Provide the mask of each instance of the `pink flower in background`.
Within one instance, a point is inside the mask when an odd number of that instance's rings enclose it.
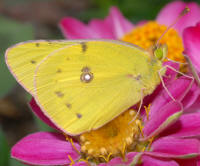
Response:
[[[122,16],[118,8],[111,6],[109,14],[106,18],[102,19],[92,19],[87,25],[74,18],[70,17],[63,18],[60,22],[60,27],[64,35],[68,39],[96,39],[100,38],[109,39],[116,39],[121,40],[132,43],[141,47],[145,49],[149,49],[159,38],[163,34],[167,27],[173,23],[178,16],[184,9],[186,7],[190,8],[190,12],[183,16],[178,21],[168,33],[164,35],[160,43],[163,44],[167,44],[168,48],[168,53],[167,57],[170,59],[181,62],[185,62],[184,56],[182,55],[184,48],[182,41],[182,33],[185,28],[190,26],[194,26],[200,19],[200,7],[197,3],[191,2],[188,3],[180,1],[176,1],[168,4],[161,10],[154,21],[142,21],[138,24],[135,25]]]
[[[115,156],[106,163],[100,163],[99,165],[104,166],[127,165],[134,164],[138,166],[200,166],[200,162],[199,158],[200,152],[200,144],[199,140],[200,132],[200,116],[198,104],[200,103],[200,89],[195,83],[191,85],[191,79],[182,76],[177,77],[177,73],[170,69],[167,69],[164,79],[166,87],[177,101],[173,101],[162,85],[158,86],[153,94],[144,98],[144,102],[143,106],[147,106],[151,104],[150,109],[142,109],[140,115],[142,127],[140,129],[140,133],[135,150],[129,152],[125,154],[124,159]],[[40,132],[32,134],[24,138],[14,145],[11,152],[12,157],[21,161],[26,164],[39,165],[64,165],[71,164],[79,166],[88,165],[88,163],[80,160],[82,157],[81,153],[82,149],[80,139],[63,134],[44,114],[37,105],[34,99],[32,99],[30,105],[34,113],[42,120],[58,132]],[[137,29],[138,25],[134,25],[122,16],[120,12],[116,7],[112,7],[108,16],[103,20],[95,19],[91,21],[86,25],[75,19],[70,17],[65,18],[61,21],[60,26],[64,35],[69,39],[97,38],[120,39],[125,39],[124,36],[133,30]],[[191,27],[184,30],[186,27],[195,25],[199,19],[200,13],[199,6],[195,3],[186,3],[179,1],[168,4],[158,15],[155,21],[161,24],[170,25],[186,5],[190,8],[191,12],[180,20],[174,27],[181,38],[183,33],[184,45],[186,49],[186,53],[190,56],[195,67],[200,69],[198,61],[198,38],[200,25],[198,23],[195,27]],[[149,24],[147,29],[151,28],[150,35],[157,28],[163,31],[162,27],[154,24]],[[180,66],[175,63],[165,61],[165,65],[169,65],[178,70]],[[178,52],[173,52],[173,49],[179,49],[180,44],[173,48],[170,44],[173,54],[182,54],[183,49]],[[152,44],[145,41],[140,45]],[[171,35],[177,37],[174,30]],[[139,31],[146,32],[146,29],[139,29]],[[169,36],[165,41],[171,40]],[[156,34],[158,39],[160,34]],[[139,25],[147,24],[144,22]]]
[[[184,30],[183,34],[183,38],[185,50],[186,55],[188,56],[199,73],[200,71],[200,52],[199,54],[200,46],[200,22],[198,22],[195,26],[189,27]]]
[[[96,38],[94,39],[100,38],[113,39],[117,39],[121,38],[124,34],[130,31],[134,26],[131,22],[124,18],[120,12],[116,7],[112,7],[109,14],[104,20],[96,19],[91,20],[87,25],[74,18],[70,17],[63,18],[60,23],[60,27],[64,35],[67,39],[85,39]]]
[[[63,18],[60,23],[60,27],[64,35],[67,39],[88,39],[92,38],[97,39],[97,38],[116,39],[121,39],[125,34],[129,32],[137,26],[135,25],[125,18],[123,16],[119,10],[115,7],[111,7],[110,10],[109,14],[106,18],[102,20],[98,19],[94,19],[92,20],[87,24],[85,24],[74,18],[70,17]],[[160,12],[155,20],[157,23],[162,24],[169,26],[174,20],[186,6],[190,8],[190,12],[186,15],[181,18],[174,27],[181,35],[183,30],[183,29],[189,26],[194,26],[200,19],[200,8],[198,4],[193,2],[188,3],[180,1],[177,1],[170,3],[163,8]]]
[[[194,26],[200,19],[199,14],[200,16],[200,7],[197,3],[193,2],[188,2],[177,1],[170,3],[163,8],[163,10],[161,10],[156,19],[157,22],[161,24],[164,24],[168,26],[173,22],[175,18],[177,18],[181,11],[186,7],[188,7],[190,10],[190,12],[188,13],[179,20],[174,26],[175,29],[182,35],[183,30],[187,27],[192,26]]]

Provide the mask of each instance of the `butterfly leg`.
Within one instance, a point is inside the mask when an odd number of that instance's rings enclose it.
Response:
[[[136,120],[138,116],[140,113],[143,103],[144,93],[144,89],[142,89],[141,92],[141,98],[139,107],[137,112],[135,116],[129,123],[129,124]]]
[[[200,79],[197,72],[192,63],[188,56],[184,55],[185,58],[188,63],[189,66],[191,70],[192,74],[194,77],[199,87],[200,87]]]
[[[166,57],[167,60],[172,62],[175,63],[182,64],[183,65],[187,65],[187,63],[184,63],[173,60]]]
[[[161,79],[161,82],[164,88],[170,97],[173,101],[177,101],[170,92],[167,88],[162,77],[162,74],[161,74],[164,69],[168,68],[186,77],[192,80],[190,84],[183,95],[182,96],[179,100],[181,101],[185,96],[188,92],[192,86],[194,82],[194,77],[189,76],[179,71],[168,65],[165,66],[158,71],[160,79]]]

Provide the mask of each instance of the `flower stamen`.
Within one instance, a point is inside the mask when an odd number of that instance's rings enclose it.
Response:
[[[99,155],[99,157],[103,158],[107,164],[108,161],[109,163],[110,158],[112,154],[113,153],[109,153],[107,157],[106,157],[103,155]]]
[[[151,103],[150,105],[149,103],[148,107],[144,106],[146,114],[147,120],[149,120],[149,115]]]
[[[126,149],[127,151],[126,146],[127,146],[125,142],[124,144],[124,148],[122,152],[121,157],[125,163],[126,161],[127,163],[128,158],[127,160],[126,153]]]
[[[124,142],[124,144],[122,152],[122,156],[126,155],[125,154],[126,148],[126,142]]]
[[[142,136],[144,139],[143,127],[141,123],[141,121],[136,120],[136,125],[138,126],[138,130],[139,129]]]
[[[144,152],[146,149],[146,147],[142,147],[144,148],[140,151]]]
[[[82,158],[78,160],[78,162],[82,162],[82,161],[86,163],[87,163],[88,166],[90,166],[90,164],[88,160],[86,159],[88,158],[84,159]]]
[[[81,151],[84,157],[90,156],[91,160],[95,160],[97,162],[102,160],[99,158],[104,158],[105,161],[109,161],[112,155],[112,158],[116,156],[125,156],[126,151],[130,151],[134,149],[136,146],[139,140],[140,131],[137,124],[135,124],[140,122],[141,120],[139,114],[136,119],[136,120],[129,124],[130,121],[136,116],[137,112],[136,110],[130,109],[123,113],[119,116],[107,124],[100,128],[86,133],[84,133],[79,137],[81,146]]]
[[[70,166],[74,165],[75,163],[71,156],[69,154],[68,156],[69,160],[71,161]]]
[[[154,137],[151,137],[149,140],[149,145],[148,143],[147,150],[149,151],[154,140]]]
[[[107,161],[109,161],[112,154],[113,153],[109,153],[109,155],[107,157]]]
[[[66,140],[68,140],[71,144],[75,151],[79,154],[80,154],[79,150],[76,148],[72,139],[73,138],[68,138],[67,136]]]

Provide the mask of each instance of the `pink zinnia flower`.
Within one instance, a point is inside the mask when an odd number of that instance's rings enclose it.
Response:
[[[126,19],[116,7],[112,7],[109,14],[106,18],[102,20],[98,19],[94,19],[92,20],[86,25],[78,20],[74,18],[70,17],[63,18],[60,23],[60,26],[63,33],[66,38],[71,39],[85,39],[92,38],[96,39],[98,38],[117,39],[121,39],[125,34],[129,32],[134,28],[135,28],[135,25]],[[186,6],[190,9],[190,12],[186,15],[180,19],[174,27],[181,35],[183,33],[182,32],[185,28],[186,27],[195,25],[200,18],[199,19],[200,12],[200,8],[197,3],[192,2],[188,3],[187,3],[180,1],[177,1],[170,3],[162,9],[155,20],[157,23],[169,26],[174,20]]]
[[[147,110],[147,113],[143,110],[141,114],[141,123],[144,128],[139,128],[142,130],[141,135],[139,130],[134,134],[139,134],[136,140],[135,151],[127,153],[124,159],[117,157],[110,160],[109,163],[103,163],[100,165],[111,165],[137,163],[143,163],[143,165],[153,165],[151,164],[177,166],[178,164],[187,162],[189,163],[188,166],[195,166],[198,161],[198,155],[200,155],[200,146],[198,138],[200,134],[200,114],[194,110],[190,113],[191,109],[199,100],[200,89],[194,83],[187,93],[186,90],[192,81],[189,78],[181,77],[175,80],[176,74],[168,69],[167,74],[166,73],[167,78],[164,82],[171,82],[167,87],[177,102],[172,101],[165,90],[161,87],[158,87],[159,91],[151,95],[152,100],[150,110]],[[12,149],[11,156],[27,164],[42,165],[65,165],[73,162],[79,165],[87,165],[87,162],[78,162],[81,157],[80,153],[83,146],[80,139],[68,137],[68,140],[58,129],[59,133],[51,132],[41,132],[29,135],[17,143]],[[30,103],[33,110],[41,119],[52,127],[57,129],[53,123],[44,115],[33,99]],[[145,97],[145,105],[149,103],[148,98],[150,97]],[[179,102],[183,103],[183,107],[182,109]],[[195,164],[192,164],[187,161],[191,161]],[[129,116],[130,111],[128,113]]]
[[[65,165],[70,164],[79,165],[88,165],[87,161],[81,161],[80,159],[89,157],[88,162],[98,163],[100,165],[126,165],[133,164],[143,166],[193,166],[200,165],[199,154],[200,156],[200,144],[199,140],[200,132],[200,114],[198,111],[198,105],[200,101],[200,89],[195,83],[191,85],[191,79],[182,76],[177,77],[177,73],[168,68],[165,75],[164,81],[167,88],[176,101],[173,101],[162,85],[158,86],[153,94],[144,98],[144,102],[143,106],[148,106],[151,104],[150,108],[142,109],[138,118],[131,124],[128,122],[136,115],[137,106],[135,106],[101,128],[97,130],[82,134],[76,137],[65,136],[43,113],[37,105],[33,98],[30,105],[37,116],[52,127],[58,132],[39,132],[28,136],[19,141],[12,149],[11,156],[25,163],[35,165]],[[183,45],[175,42],[182,41],[182,32],[186,27],[195,25],[199,18],[200,10],[198,5],[194,3],[186,3],[179,1],[168,4],[161,12],[156,19],[157,22],[144,22],[139,25],[135,26],[123,17],[116,7],[112,8],[108,17],[103,20],[92,20],[87,26],[73,18],[66,18],[62,20],[60,25],[64,34],[69,38],[73,39],[78,38],[103,38],[120,39],[131,42],[138,41],[140,46],[146,48],[154,42],[165,29],[161,24],[169,25],[186,5],[192,10],[188,15],[183,17],[175,27],[176,30],[172,30],[162,41],[167,43],[171,51],[168,56],[177,60],[184,61],[181,56],[183,49]],[[178,70],[180,66],[175,63],[165,61],[165,65],[169,65]],[[109,158],[111,152],[119,151],[123,154],[116,153]],[[119,142],[123,140],[125,143],[125,147]],[[189,50],[187,55],[192,54]],[[154,40],[149,43],[150,39]],[[96,154],[97,150],[100,154]],[[99,146],[104,144],[104,147]],[[112,145],[110,149],[109,144]]]
[[[200,22],[198,22],[195,26],[189,27],[184,30],[183,35],[184,42],[185,52],[187,55],[191,60],[193,64],[199,73],[200,71],[200,56],[199,52],[200,48]]]
[[[109,14],[106,18],[102,20],[98,19],[94,19],[90,21],[87,25],[74,18],[70,17],[63,18],[60,23],[60,27],[64,35],[68,39],[89,39],[91,38],[96,39],[101,38],[112,39],[116,39],[125,41],[130,42],[139,46],[145,49],[147,49],[154,44],[163,33],[169,25],[171,25],[185,7],[189,7],[190,12],[181,18],[172,29],[165,35],[161,41],[161,43],[164,43],[168,45],[168,58],[172,59],[177,61],[184,62],[184,58],[182,55],[183,50],[184,50],[182,42],[182,33],[185,28],[190,26],[194,26],[200,19],[199,17],[200,13],[200,8],[198,4],[193,2],[187,3],[180,1],[175,1],[165,6],[160,12],[157,17],[154,21],[141,21],[139,24],[135,25],[123,17],[119,10],[115,7],[111,7]]]

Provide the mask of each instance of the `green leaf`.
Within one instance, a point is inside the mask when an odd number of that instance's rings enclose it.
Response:
[[[31,25],[27,24],[18,23],[14,21],[6,19],[6,18],[0,16],[0,47],[0,81],[0,97],[1,97],[7,94],[16,83],[15,79],[13,77],[10,73],[5,63],[4,53],[6,49],[7,48],[12,45],[22,41],[29,40],[33,39],[33,29]]]
[[[1,129],[0,130],[0,166],[8,166],[9,160],[9,149],[8,144],[4,135]]]
[[[42,121],[36,116],[34,116],[35,121],[38,127],[39,131],[52,131],[54,130]]]
[[[12,159],[11,157],[9,166],[26,166],[15,159]]]
[[[100,10],[105,12],[106,11],[112,6],[117,6],[126,18],[136,23],[139,21],[146,20],[154,20],[158,13],[161,9],[165,5],[171,1],[169,0],[161,0],[163,1],[158,0],[150,1],[132,0],[91,0],[92,4],[97,8],[96,11],[98,11]],[[86,11],[89,13],[92,8]],[[91,15],[91,19],[93,16],[94,15]]]

